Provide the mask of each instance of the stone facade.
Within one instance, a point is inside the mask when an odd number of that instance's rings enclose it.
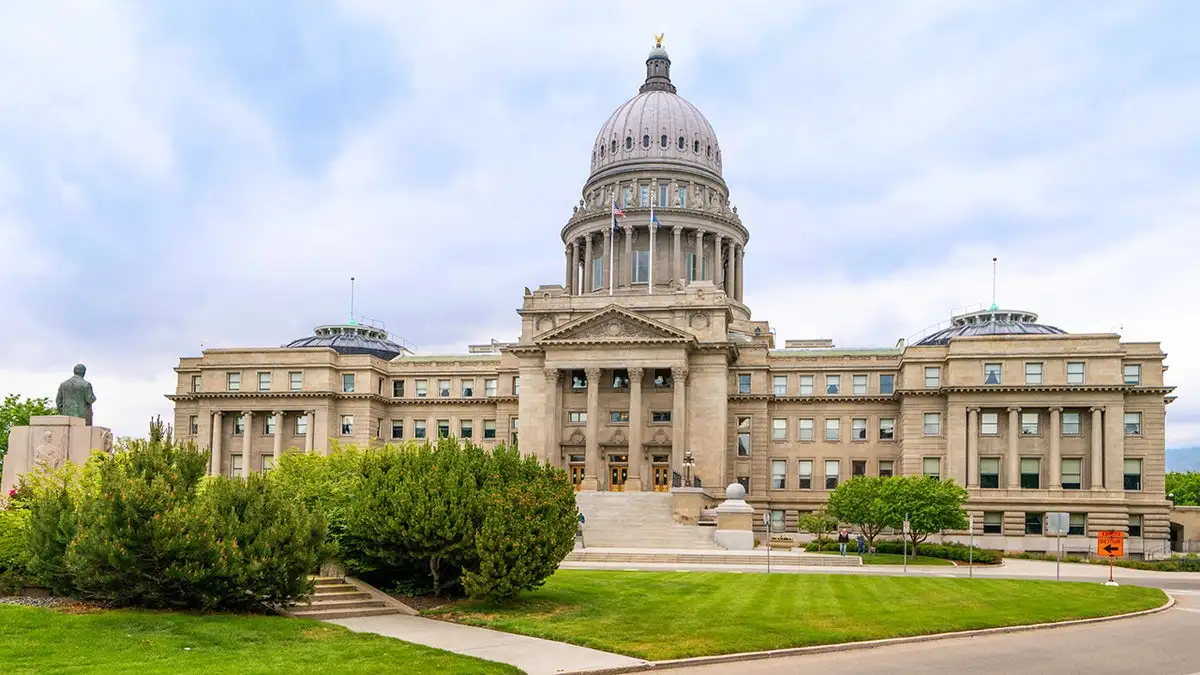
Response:
[[[925,341],[891,348],[839,349],[819,341],[776,346],[774,332],[743,303],[743,269],[749,233],[730,203],[711,126],[670,86],[667,53],[657,47],[647,61],[647,85],[605,124],[593,147],[593,171],[562,233],[565,263],[563,283],[524,290],[517,342],[479,347],[459,356],[418,356],[390,341],[381,348],[312,345],[343,331],[378,339],[357,324],[319,328],[317,337],[280,349],[213,349],[179,360],[175,432],[214,449],[213,473],[265,471],[288,447],[326,452],[336,443],[376,444],[450,434],[490,445],[504,441],[566,469],[579,490],[669,491],[691,482],[716,500],[733,481],[747,488],[746,501],[792,531],[800,513],[823,506],[830,488],[853,475],[930,474],[967,486],[979,544],[1009,550],[1052,550],[1054,542],[1041,535],[1046,511],[1073,513],[1068,550],[1084,549],[1099,530],[1129,530],[1132,554],[1166,548],[1170,505],[1163,495],[1166,404],[1173,398],[1163,380],[1165,354],[1157,343],[1129,343],[1112,334],[1069,334],[1037,323],[1033,314],[996,308],[955,318],[953,327]]]

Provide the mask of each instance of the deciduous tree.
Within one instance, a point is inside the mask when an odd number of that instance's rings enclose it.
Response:
[[[1173,495],[1175,504],[1181,506],[1195,506],[1200,505],[1200,472],[1188,471],[1190,472],[1170,472],[1166,474],[1166,492]]]
[[[851,524],[862,532],[868,543],[868,548],[874,548],[875,539],[887,525],[887,510],[882,498],[883,484],[888,479],[870,476],[857,476],[840,484],[830,495],[828,505],[830,513],[840,522]]]
[[[31,416],[52,415],[56,412],[49,398],[28,398],[22,399],[18,394],[8,394],[0,405],[0,469],[2,469],[4,458],[7,452],[10,432],[12,427],[28,425]]]
[[[909,540],[914,548],[933,534],[946,530],[965,529],[967,523],[963,507],[968,495],[966,490],[952,481],[945,481],[923,476],[888,477],[882,484],[881,493],[886,515],[885,520],[888,527],[901,531],[906,514],[910,523]]]

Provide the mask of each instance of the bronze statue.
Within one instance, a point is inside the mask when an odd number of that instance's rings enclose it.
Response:
[[[56,407],[59,415],[83,418],[88,426],[92,426],[93,422],[92,404],[97,400],[91,384],[84,379],[86,368],[83,364],[77,364],[73,370],[73,376],[60,384],[56,398]]]

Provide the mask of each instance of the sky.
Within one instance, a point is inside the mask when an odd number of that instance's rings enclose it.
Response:
[[[316,0],[295,3],[43,1],[0,3],[0,391],[51,397],[76,362],[84,362],[97,394],[96,421],[120,435],[143,434],[152,414],[169,419],[177,359],[217,347],[277,346],[349,317],[348,277],[357,277],[356,314],[381,321],[424,353],[462,352],[471,343],[517,338],[522,288],[562,282],[562,228],[582,193],[595,135],[609,114],[638,90],[654,33],[664,33],[675,85],[708,116],[721,141],[726,182],[750,235],[746,258],[746,303],[784,338],[830,337],[840,346],[889,346],[992,299],[992,257],[998,257],[997,300],[1071,332],[1120,332],[1126,340],[1162,342],[1179,399],[1168,408],[1168,448],[1200,444],[1200,319],[1194,305],[1200,286],[1200,68],[1200,2],[909,0],[612,2]]]

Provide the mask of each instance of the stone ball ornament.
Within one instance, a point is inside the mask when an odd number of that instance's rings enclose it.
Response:
[[[743,500],[746,495],[745,487],[738,483],[732,483],[726,487],[726,499],[731,500]]]

